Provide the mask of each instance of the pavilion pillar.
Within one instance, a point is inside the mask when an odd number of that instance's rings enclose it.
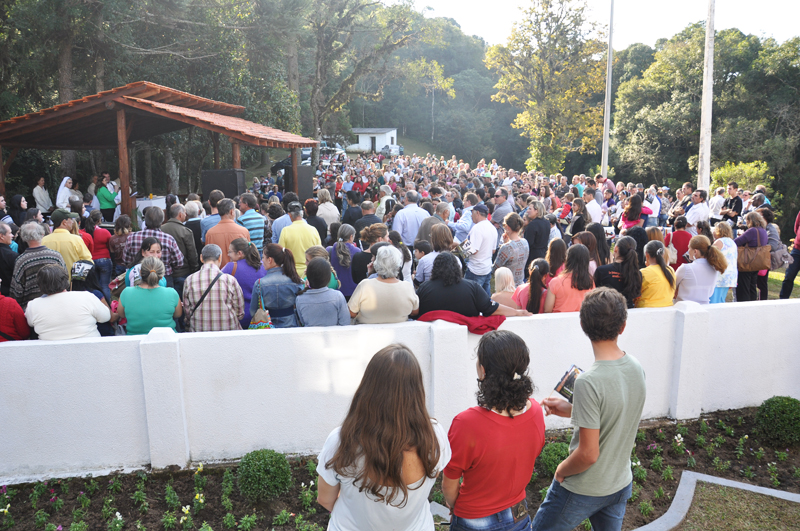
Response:
[[[117,133],[120,183],[121,191],[121,213],[131,215],[130,189],[130,175],[128,145],[128,133],[126,125],[126,118],[124,109],[118,107],[117,112]]]
[[[2,146],[0,146],[0,195],[5,195],[5,173],[3,157]]]
[[[234,141],[232,144],[232,167],[235,169],[241,169],[241,163],[240,144]]]
[[[298,167],[300,163],[300,159],[301,151],[299,147],[291,148],[292,176],[292,191],[299,196],[298,183]]]
[[[209,131],[212,141],[214,153],[214,169],[219,171],[220,167],[220,142],[219,133]]]

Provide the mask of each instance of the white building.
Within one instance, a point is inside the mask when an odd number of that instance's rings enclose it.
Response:
[[[347,146],[346,151],[365,152],[379,152],[384,146],[397,144],[397,128],[353,128],[352,133],[357,137],[357,143]]]

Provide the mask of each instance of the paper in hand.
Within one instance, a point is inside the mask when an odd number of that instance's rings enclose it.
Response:
[[[554,389],[557,392],[566,398],[571,404],[573,399],[574,387],[576,378],[584,371],[573,364],[568,371],[564,375]]]

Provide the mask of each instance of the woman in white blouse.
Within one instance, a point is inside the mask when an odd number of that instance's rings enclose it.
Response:
[[[692,301],[702,304],[709,304],[710,300],[714,293],[719,275],[725,272],[728,265],[727,260],[720,250],[713,246],[708,238],[703,235],[697,235],[690,240],[688,254],[691,261],[678,268],[676,275],[676,302],[683,301]]]
[[[451,452],[445,428],[427,413],[422,373],[418,361],[412,352],[402,345],[392,344],[377,352],[369,362],[342,426],[331,431],[318,457],[318,503],[332,512],[327,531],[362,531],[384,529],[412,531],[433,531],[434,523],[427,497],[436,479],[450,460]]]
[[[37,182],[37,186],[33,190],[33,196],[35,200],[37,208],[42,212],[48,212],[52,209],[53,205],[52,201],[45,187],[45,177],[40,177]]]

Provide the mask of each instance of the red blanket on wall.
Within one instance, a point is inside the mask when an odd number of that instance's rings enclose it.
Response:
[[[457,324],[464,325],[468,327],[469,332],[480,335],[482,335],[490,331],[497,330],[505,320],[506,316],[489,316],[469,317],[450,311],[439,310],[425,313],[417,319],[418,321],[429,322],[437,320],[442,320]]]

